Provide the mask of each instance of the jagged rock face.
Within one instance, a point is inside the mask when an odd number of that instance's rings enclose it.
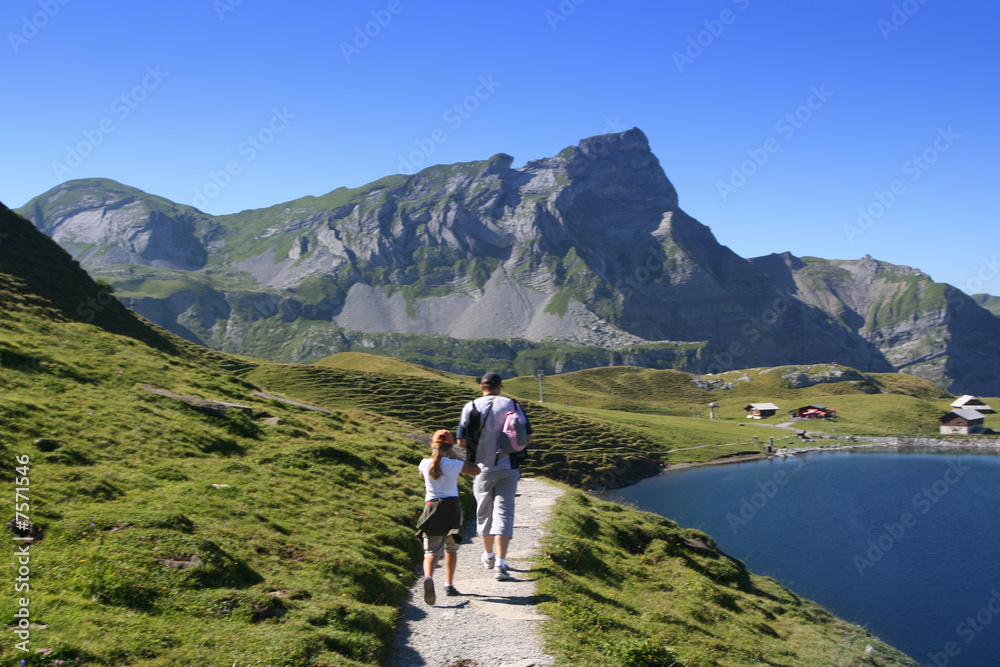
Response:
[[[180,211],[174,206],[163,207],[153,198],[140,191],[103,179],[65,184],[28,203],[20,212],[31,220],[37,228],[50,236],[89,268],[112,264],[137,264],[156,267],[195,270],[204,267],[208,254],[195,232],[194,210]]]
[[[860,260],[823,260],[815,258],[800,259],[787,253],[752,259],[754,263],[801,300],[822,310],[856,335],[877,347],[894,368],[931,380],[952,391],[961,393],[972,387],[980,395],[996,395],[1000,390],[1000,319],[984,309],[972,298],[952,286],[934,282],[920,270],[878,261],[868,256]]]
[[[412,176],[392,176],[355,190],[342,189],[261,210],[214,217],[106,180],[72,181],[46,193],[21,210],[41,229],[75,252],[83,265],[121,285],[127,303],[154,321],[188,337],[225,350],[289,359],[289,350],[319,350],[327,346],[326,328],[369,335],[395,333],[443,335],[461,339],[559,340],[618,349],[654,341],[697,341],[699,350],[675,357],[684,370],[714,372],[743,367],[834,362],[868,371],[889,371],[900,366],[942,382],[955,380],[955,340],[975,334],[953,331],[951,312],[916,307],[939,287],[903,291],[889,303],[881,295],[890,269],[870,259],[819,269],[789,255],[745,260],[717,242],[709,229],[679,208],[677,194],[639,129],[587,139],[555,156],[512,168],[513,158],[501,153],[486,161],[432,167]],[[133,271],[133,264],[178,269],[151,275]],[[649,351],[616,357],[619,361],[643,363]],[[919,311],[916,323],[897,316],[900,308]],[[897,280],[920,280],[920,275],[893,270]],[[934,331],[933,342],[917,333]]]

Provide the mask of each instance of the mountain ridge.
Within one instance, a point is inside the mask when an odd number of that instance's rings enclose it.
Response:
[[[1000,320],[954,288],[939,287],[921,272],[880,268],[883,275],[866,294],[850,268],[869,278],[875,271],[848,260],[742,258],[716,239],[709,228],[679,208],[677,193],[640,130],[587,138],[555,155],[512,168],[513,158],[500,152],[487,160],[429,167],[412,176],[388,176],[368,185],[223,216],[213,216],[157,198],[142,199],[124,185],[117,192],[106,179],[68,182],[32,200],[20,211],[77,256],[88,269],[113,283],[130,307],[168,329],[217,349],[304,362],[343,349],[338,331],[358,337],[398,335],[445,336],[460,340],[523,339],[537,345],[552,341],[611,349],[648,345],[699,348],[668,362],[691,372],[719,372],[733,368],[833,361],[868,371],[908,370],[960,392],[1000,394],[1000,350],[989,342],[1000,335]],[[80,195],[89,188],[120,199]]]

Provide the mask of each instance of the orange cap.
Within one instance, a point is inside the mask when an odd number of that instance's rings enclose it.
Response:
[[[441,443],[445,443],[450,445],[454,445],[454,439],[450,430],[444,429],[440,429],[435,431],[432,437],[432,444]]]

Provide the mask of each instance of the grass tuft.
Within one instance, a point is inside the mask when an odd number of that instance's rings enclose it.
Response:
[[[719,551],[707,535],[680,527],[663,517],[587,497],[571,489],[557,503],[541,555],[536,559],[541,610],[553,619],[540,627],[547,646],[559,663],[584,667],[614,667],[776,665],[796,666],[877,664],[915,667],[917,663],[867,633],[863,628],[840,621],[814,603],[795,596],[771,579],[750,574],[742,563]],[[865,648],[872,644],[881,655],[874,664]]]

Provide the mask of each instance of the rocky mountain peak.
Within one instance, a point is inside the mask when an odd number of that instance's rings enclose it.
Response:
[[[647,137],[639,128],[633,128],[624,132],[618,133],[612,133],[586,138],[580,141],[577,146],[580,152],[589,156],[601,156],[611,153],[623,153],[634,152],[642,154],[647,154],[651,153]]]
[[[676,191],[664,172],[658,160],[650,149],[647,137],[637,127],[625,132],[596,136],[582,140],[575,148],[565,168],[568,177],[576,185],[581,186],[599,197],[638,197],[661,204],[664,211],[677,208],[678,200]]]
[[[514,158],[507,154],[503,153],[499,153],[488,159],[486,167],[481,174],[485,176],[494,175],[503,175],[510,171]]]

